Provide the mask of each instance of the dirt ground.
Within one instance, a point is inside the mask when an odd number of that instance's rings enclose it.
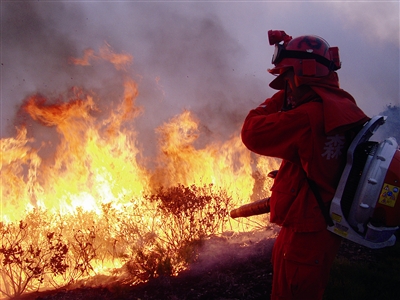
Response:
[[[204,246],[197,262],[191,265],[189,269],[174,277],[159,277],[143,284],[131,286],[117,282],[109,283],[94,287],[83,286],[29,294],[19,299],[23,300],[138,300],[155,299],[159,300],[214,299],[222,300],[245,299],[270,299],[272,276],[272,267],[270,261],[274,238],[267,238],[259,240],[248,238],[236,243],[228,243],[225,239],[215,238]],[[374,260],[374,252],[345,241],[342,245],[338,255],[349,259]]]

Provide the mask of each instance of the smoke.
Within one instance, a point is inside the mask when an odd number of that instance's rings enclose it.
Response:
[[[394,137],[399,145],[400,145],[400,118],[399,120],[400,112],[400,106],[388,106],[386,110],[380,113],[380,115],[386,116],[387,118],[385,123],[377,130],[376,134],[371,138],[377,141],[381,141],[389,137]]]
[[[160,113],[164,114],[161,119],[165,119],[186,109],[192,111],[200,120],[204,135],[212,133],[213,137],[225,137],[239,129],[246,113],[243,109],[252,98],[261,101],[263,95],[261,82],[254,80],[243,80],[239,74],[239,61],[245,54],[244,48],[227,32],[218,16],[212,14],[205,16],[185,15],[163,9],[163,11],[153,10],[154,15],[150,16],[149,26],[143,29],[142,35],[147,37],[146,42],[151,45],[143,59],[136,59],[138,72],[144,74],[153,74],[148,79],[155,77],[159,78],[160,89],[164,92],[161,99],[152,99],[141,97],[138,101],[142,100],[145,107],[146,115],[155,117],[160,121]]]
[[[272,77],[267,72],[273,50],[268,44],[266,33],[268,29],[282,29],[294,36],[305,34],[317,34],[327,39],[332,46],[339,46],[343,66],[339,73],[342,87],[353,95],[367,114],[374,115],[385,109],[386,105],[399,105],[398,38],[399,3],[292,2],[288,3],[266,3],[174,2],[1,2],[2,53],[1,64],[1,137],[14,135],[13,117],[24,99],[33,92],[56,98],[73,86],[81,86],[97,94],[104,104],[110,103],[121,96],[121,83],[126,75],[138,81],[139,93],[137,104],[144,107],[144,114],[132,122],[132,126],[138,126],[139,138],[150,147],[154,142],[154,128],[186,109],[191,110],[199,118],[205,139],[223,138],[237,132],[247,112],[274,92],[267,86]],[[133,56],[133,63],[125,72],[117,71],[110,65],[102,63],[93,63],[89,66],[77,66],[69,63],[69,57],[82,57],[86,49],[98,50],[106,43],[117,53],[125,53]]]
[[[246,264],[251,265],[254,258],[261,257],[268,257],[271,255],[274,239],[279,232],[279,228],[277,226],[273,226],[267,231],[263,230],[237,234],[230,232],[224,233],[223,237],[216,237],[209,240],[205,240],[200,249],[198,258],[195,263],[190,266],[190,271],[193,274],[202,274],[229,266],[240,264]],[[256,268],[260,266],[253,266]]]
[[[129,124],[139,132],[139,139],[149,153],[154,152],[155,136],[154,129],[186,109],[192,111],[199,120],[203,142],[224,138],[237,133],[248,109],[262,101],[265,96],[265,83],[250,77],[244,78],[240,71],[240,62],[247,50],[230,35],[218,16],[212,13],[178,12],[170,5],[140,3],[130,6],[106,3],[45,3],[3,3],[3,32],[2,41],[6,45],[2,61],[3,84],[2,101],[2,117],[1,136],[14,135],[12,119],[23,99],[34,93],[39,93],[51,99],[60,100],[71,87],[78,86],[95,93],[103,106],[121,98],[123,80],[127,75],[138,81],[139,93],[137,104],[144,108],[144,114]],[[93,61],[87,66],[71,65],[71,58],[82,58],[86,50],[98,51],[106,42],[116,53],[128,53],[134,57],[132,66],[123,71],[115,69],[109,64]]]
[[[380,43],[393,45],[397,47],[399,46],[400,39],[399,32],[399,3],[384,1],[377,1],[352,3],[344,1],[339,2],[329,3],[332,9],[336,11],[340,20],[344,22],[344,26],[349,30],[354,30],[355,27],[357,32],[358,32],[371,43],[374,44]]]
[[[2,43],[3,47],[2,56],[2,84],[8,94],[2,94],[2,103],[15,102],[21,101],[12,94],[21,95],[20,89],[26,94],[35,91],[41,90],[45,91],[51,89],[64,87],[68,82],[73,73],[72,68],[65,62],[69,55],[74,54],[74,43],[72,43],[68,35],[58,30],[58,17],[68,13],[63,6],[56,6],[51,3],[44,6],[36,5],[31,2],[20,2],[16,3],[2,3]],[[59,87],[57,86],[64,82],[63,86]]]

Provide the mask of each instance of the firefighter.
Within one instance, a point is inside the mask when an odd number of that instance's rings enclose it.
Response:
[[[283,159],[271,189],[270,208],[270,221],[282,227],[275,242],[272,255],[273,277],[271,300],[302,299],[307,300],[322,299],[329,276],[330,268],[340,246],[341,238],[327,230],[327,223],[330,224],[328,209],[346,161],[346,149],[358,131],[369,119],[358,106],[351,95],[339,87],[337,71],[341,66],[337,47],[332,47],[321,37],[309,35],[292,38],[282,31],[269,31],[270,44],[276,46],[272,61],[275,66],[267,71],[277,76],[270,84],[270,87],[279,91],[256,108],[250,111],[243,124],[241,135],[243,142],[249,150],[258,154]]]

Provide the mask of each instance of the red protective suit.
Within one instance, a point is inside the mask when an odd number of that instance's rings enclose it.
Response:
[[[321,299],[329,276],[329,271],[340,244],[340,238],[326,230],[327,225],[317,201],[307,182],[307,177],[316,183],[323,201],[328,204],[332,200],[346,160],[346,150],[355,134],[369,118],[359,109],[351,95],[339,88],[336,74],[332,73],[329,77],[308,79],[299,77],[298,80],[311,80],[305,83],[312,87],[311,100],[289,111],[281,111],[284,100],[284,92],[280,91],[249,113],[245,120],[242,130],[242,142],[253,152],[263,155],[281,158],[282,162],[273,186],[270,202],[271,208],[270,221],[283,226],[274,246],[272,260],[274,270],[272,299]]]

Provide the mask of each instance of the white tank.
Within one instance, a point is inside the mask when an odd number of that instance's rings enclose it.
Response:
[[[391,137],[379,143],[369,141],[370,137],[374,134],[380,125],[384,124],[386,117],[376,116],[367,123],[352,142],[347,153],[347,162],[330,208],[330,215],[333,221],[334,226],[327,226],[329,230],[347,239],[371,248],[380,248],[393,245],[396,240],[394,233],[400,224],[400,202],[399,198],[400,182],[400,153],[396,140]]]

